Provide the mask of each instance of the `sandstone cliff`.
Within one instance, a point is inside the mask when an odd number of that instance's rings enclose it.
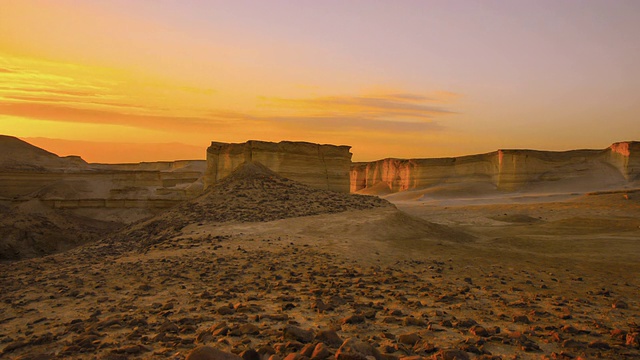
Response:
[[[68,209],[95,218],[130,222],[154,214],[157,210],[170,207],[185,200],[193,198],[201,194],[203,190],[202,176],[204,173],[206,161],[199,160],[130,164],[88,164],[79,157],[61,157],[31,145],[17,138],[6,136],[0,136],[0,203],[11,205],[37,199],[43,204],[55,209]],[[138,214],[129,210],[140,210]]]
[[[352,192],[376,193],[381,194],[421,189],[437,186],[449,186],[463,183],[469,186],[500,191],[538,190],[544,189],[551,191],[584,191],[599,190],[623,185],[640,180],[640,142],[623,142],[614,144],[603,150],[577,150],[561,152],[526,150],[500,150],[486,154],[449,158],[423,159],[385,159],[371,162],[353,163],[350,174]]]
[[[284,141],[277,143],[251,140],[244,143],[233,143],[235,144],[212,142],[207,151],[207,167],[205,179],[205,187],[211,186],[228,175],[235,169],[243,163],[253,161],[258,162],[282,176],[316,188],[330,190],[338,192],[349,192],[350,187],[349,178],[349,171],[351,163],[350,146],[323,145],[304,142],[296,142]]]

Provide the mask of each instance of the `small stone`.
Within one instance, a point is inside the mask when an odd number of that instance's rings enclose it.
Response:
[[[457,349],[444,349],[435,354],[433,358],[439,360],[469,360],[470,358],[468,354],[464,351]]]
[[[252,324],[244,324],[239,327],[241,334],[251,335],[255,335],[260,333],[260,330],[256,325]]]
[[[223,306],[217,309],[217,313],[221,315],[230,315],[234,313],[236,311],[231,307],[227,306]]]
[[[336,360],[370,360],[369,357],[373,357],[377,360],[382,360],[382,357],[378,350],[371,345],[355,338],[347,338],[337,351],[335,356]]]
[[[427,325],[425,321],[421,319],[410,316],[404,318],[402,323],[404,327],[405,326],[425,326]]]
[[[299,351],[299,353],[300,355],[305,357],[310,358],[312,355],[315,349],[316,344],[310,343],[306,345]]]
[[[286,360],[301,360],[305,358],[301,355],[297,353],[290,353],[283,359]]]
[[[355,324],[364,323],[365,321],[365,317],[361,315],[352,315],[343,319],[342,320],[342,324]]]
[[[243,358],[237,355],[219,350],[215,348],[208,346],[201,346],[192,350],[187,356],[185,360],[244,360]]]
[[[516,323],[530,324],[531,322],[529,318],[525,315],[517,315],[513,317],[513,322]]]
[[[469,331],[472,334],[481,337],[487,337],[490,335],[487,329],[479,325],[474,325],[476,326],[471,327]]]
[[[241,353],[240,352],[240,357],[245,360],[261,360],[261,358],[260,354],[256,351],[252,349],[248,349]]]
[[[398,338],[398,343],[413,346],[419,341],[421,340],[421,338],[417,333],[413,332],[414,333],[400,334]]]
[[[311,359],[314,360],[322,360],[327,358],[333,355],[327,346],[323,343],[318,343],[314,349],[313,354],[312,352]]]
[[[335,331],[331,330],[321,330],[316,334],[315,339],[319,341],[323,342],[331,347],[336,348],[340,347],[343,343],[344,341],[343,340]]]
[[[612,308],[619,309],[628,309],[629,307],[627,303],[621,300],[617,300],[612,304]]]
[[[290,339],[288,340],[293,340],[298,341],[302,343],[307,343],[311,342],[314,338],[314,333],[310,330],[304,330],[298,327],[291,325],[287,325],[284,330],[283,335],[285,340]]]
[[[477,325],[477,323],[475,320],[471,319],[464,319],[466,320],[462,320],[455,324],[456,327],[459,328],[469,328],[475,325]]]

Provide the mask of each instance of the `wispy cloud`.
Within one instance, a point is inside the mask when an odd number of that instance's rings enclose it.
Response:
[[[436,122],[402,122],[363,117],[355,117],[357,116],[345,117],[315,116],[290,116],[286,117],[268,117],[264,119],[276,125],[296,126],[301,131],[313,132],[313,131],[325,133],[332,132],[358,132],[362,133],[373,132],[403,133],[408,132],[414,132],[437,131],[442,130],[443,126]]]
[[[444,129],[443,118],[457,112],[452,108],[457,94],[441,91],[422,93],[399,90],[369,93],[290,98],[286,97],[255,97],[254,103],[242,108],[225,108],[221,103],[210,105],[211,96],[220,96],[219,92],[211,88],[164,82],[157,80],[129,83],[127,77],[108,69],[83,67],[78,65],[7,58],[0,58],[0,71],[5,70],[0,88],[0,115],[67,123],[100,124],[116,125],[174,133],[254,133],[259,129],[272,133],[337,134],[356,132],[360,134],[435,132]]]
[[[53,121],[101,124],[122,125],[132,127],[144,128],[176,132],[187,132],[215,131],[230,127],[242,126],[243,123],[229,121],[229,117],[203,117],[160,115],[148,115],[114,111],[113,109],[105,110],[78,108],[63,105],[44,103],[0,103],[0,114],[28,118]],[[244,121],[244,126],[249,122],[254,122],[258,119]],[[236,120],[241,118],[235,116]]]
[[[74,104],[82,106],[91,105],[97,105],[101,106],[122,108],[137,109],[148,109],[148,107],[129,104],[127,103],[123,103],[104,101],[99,101],[89,100],[79,101],[76,99],[69,99],[52,97],[40,96],[31,96],[9,95],[3,95],[2,97],[6,99],[13,100],[17,100],[26,102],[49,103],[59,103]]]
[[[449,96],[439,92],[431,94],[422,94],[399,91],[375,94],[336,96],[326,96],[306,98],[263,98],[263,104],[276,115],[266,117],[269,121],[289,127],[295,126],[304,131],[315,131],[321,133],[348,133],[371,134],[392,133],[397,134],[438,132],[445,128],[441,120],[448,115],[454,114],[457,112],[443,105],[449,102]],[[277,115],[280,110],[283,115]]]
[[[314,112],[317,117],[326,117],[333,118],[340,117],[346,119],[358,119],[367,118],[380,120],[388,122],[426,122],[441,116],[456,113],[451,110],[438,105],[438,99],[419,94],[403,93],[391,93],[379,95],[344,96],[331,96],[297,99],[275,98],[266,98],[265,100],[268,106],[287,108],[295,108],[302,109],[306,112]]]

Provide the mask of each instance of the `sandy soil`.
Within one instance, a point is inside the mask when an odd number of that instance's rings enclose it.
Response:
[[[397,208],[368,197],[333,197],[266,176],[259,180],[243,177],[207,199],[202,198],[156,218],[135,225],[103,241],[60,254],[0,265],[0,346],[2,357],[29,359],[69,358],[90,359],[160,358],[183,359],[198,345],[208,345],[249,359],[324,358],[392,360],[401,358],[472,359],[630,359],[639,358],[640,289],[640,194],[625,199],[622,194],[575,196],[559,201],[446,206],[414,201],[395,202]],[[247,193],[267,200],[238,208],[233,196],[247,197]],[[290,200],[305,194],[288,213],[281,186]],[[228,207],[217,196],[231,189]]]

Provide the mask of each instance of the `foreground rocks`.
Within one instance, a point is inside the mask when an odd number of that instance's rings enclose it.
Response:
[[[546,271],[520,273],[496,265],[483,275],[465,270],[453,261],[423,258],[366,265],[319,244],[235,235],[213,237],[203,234],[201,238],[182,236],[151,246],[144,256],[136,252],[115,257],[97,257],[89,251],[76,251],[40,259],[1,265],[0,348],[4,357],[47,359],[143,359],[147,358],[248,360],[271,359],[337,359],[341,360],[450,359],[606,358],[629,359],[640,356],[637,301],[626,299],[627,308],[612,307],[610,297],[596,288],[580,297],[567,297]],[[623,295],[618,286],[608,292]],[[549,284],[541,290],[539,283]]]
[[[553,247],[538,249],[552,242],[543,237],[527,248],[523,238],[515,249],[504,247],[517,237],[495,238],[507,233],[504,224],[489,232],[489,242],[479,237],[457,242],[463,231],[444,231],[445,225],[433,226],[400,214],[386,201],[372,197],[355,197],[314,189],[279,178],[260,168],[250,167],[219,183],[210,193],[159,216],[131,226],[97,243],[43,258],[0,264],[0,357],[23,359],[175,359],[313,360],[524,359],[634,359],[640,357],[639,336],[638,262],[617,263],[637,251],[637,224],[618,234],[618,243],[630,253],[604,258],[602,245],[590,258],[560,257]],[[509,230],[517,234],[536,225],[545,237],[554,231],[566,231],[566,221],[554,229],[543,220],[536,224],[514,225]],[[611,244],[606,234],[593,244]],[[629,214],[628,200],[620,211]],[[568,211],[575,217],[575,202]],[[589,226],[587,234],[593,236],[595,228]],[[415,232],[415,226],[424,226],[423,231]]]

